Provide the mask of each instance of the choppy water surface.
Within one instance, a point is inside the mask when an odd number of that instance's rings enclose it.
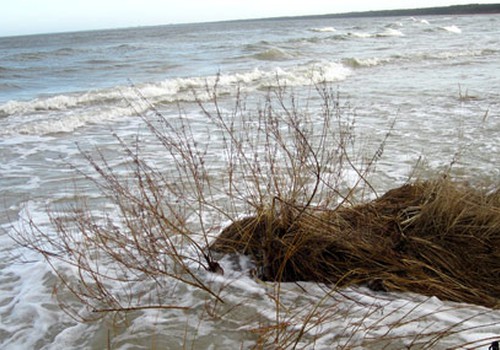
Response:
[[[8,38],[0,38],[0,267],[0,343],[3,349],[30,349],[105,348],[109,340],[114,348],[179,348],[185,343],[197,349],[230,349],[255,346],[255,334],[248,331],[274,319],[275,302],[268,297],[272,285],[262,285],[231,268],[231,261],[225,260],[226,277],[204,276],[214,284],[229,285],[228,305],[245,304],[220,319],[207,318],[205,296],[185,286],[176,286],[174,296],[166,290],[166,297],[174,303],[192,307],[191,311],[149,311],[131,315],[128,325],[118,326],[108,323],[78,324],[61,311],[52,295],[55,277],[41,257],[19,247],[8,237],[28,219],[49,230],[46,207],[73,200],[78,177],[67,164],[88,167],[77,148],[102,149],[112,164],[119,164],[113,132],[125,138],[146,132],[138,113],[146,113],[148,106],[140,101],[137,91],[166,116],[175,119],[179,113],[178,101],[182,101],[182,111],[195,122],[200,115],[192,90],[201,92],[220,75],[219,90],[224,101],[232,102],[238,85],[243,92],[249,108],[257,108],[268,87],[285,85],[301,96],[311,95],[311,83],[326,80],[355,115],[357,139],[368,150],[379,142],[395,118],[395,126],[378,166],[374,184],[380,191],[402,184],[421,155],[429,171],[445,168],[457,155],[456,174],[471,176],[478,182],[498,183],[500,156],[500,73],[500,16],[441,17],[426,18],[294,19],[185,25]],[[458,305],[412,295],[389,294],[381,296],[360,288],[348,290],[323,302],[329,319],[305,339],[318,349],[360,342],[359,336],[374,337],[390,333],[417,336],[432,327],[443,329],[464,320],[459,331],[438,346],[444,348],[499,336],[500,313],[468,305]],[[290,327],[300,327],[306,316],[300,306],[317,303],[325,293],[320,285],[283,286],[283,304],[299,309],[287,321]],[[416,322],[391,328],[391,322],[405,315]],[[207,141],[207,128],[199,127],[195,137]],[[99,193],[88,187],[85,197],[99,200]],[[158,154],[155,144],[142,145],[150,155]],[[314,97],[309,103],[314,111]],[[394,349],[403,346],[395,341]]]

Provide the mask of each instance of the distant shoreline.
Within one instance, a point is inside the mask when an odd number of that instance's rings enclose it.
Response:
[[[329,14],[301,16],[277,17],[271,19],[291,19],[306,18],[310,19],[331,18],[350,18],[373,17],[388,17],[411,16],[423,16],[446,15],[465,15],[488,14],[500,14],[500,3],[498,4],[479,4],[457,5],[441,7],[419,8],[410,9],[388,10],[369,11],[361,12],[353,12]]]
[[[334,14],[331,16],[340,17],[377,17],[400,16],[417,16],[440,15],[459,15],[482,14],[495,14],[500,13],[500,4],[471,4],[467,5],[458,5],[442,7],[421,8],[398,10],[385,10],[379,11],[357,12],[353,12],[338,14]]]
[[[411,17],[420,16],[449,15],[469,15],[500,14],[500,3],[495,4],[478,4],[456,5],[440,7],[435,7],[406,9],[384,10],[356,12],[337,13],[310,15],[266,17],[260,18],[234,19],[219,21],[203,22],[178,23],[154,25],[148,26],[108,28],[100,28],[84,30],[68,31],[45,33],[37,33],[1,36],[0,38],[8,38],[36,36],[41,35],[68,34],[84,32],[109,31],[152,27],[178,25],[188,25],[224,23],[232,23],[246,21],[291,20],[302,19],[324,19],[347,18],[387,17],[400,17],[407,16]]]

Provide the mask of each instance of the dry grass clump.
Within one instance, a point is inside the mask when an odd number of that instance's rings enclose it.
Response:
[[[500,306],[500,220],[500,191],[486,194],[465,184],[453,182],[447,179],[440,179],[435,181],[417,182],[390,190],[380,198],[367,203],[354,206],[341,206],[329,211],[310,207],[305,209],[281,203],[276,210],[263,212],[258,215],[235,222],[224,230],[211,247],[212,251],[237,252],[250,255],[255,259],[261,279],[276,281],[314,281],[335,284],[341,286],[352,284],[367,284],[371,289],[415,292],[454,301],[473,303],[495,308]]]

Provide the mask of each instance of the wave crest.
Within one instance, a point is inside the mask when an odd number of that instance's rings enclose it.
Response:
[[[384,31],[375,35],[377,37],[401,37],[405,35],[399,30],[391,28],[386,28]]]
[[[218,92],[225,96],[234,93],[234,86],[241,84],[248,90],[259,90],[283,84],[287,86],[302,86],[321,81],[332,82],[344,80],[351,74],[351,70],[342,64],[333,62],[315,62],[308,64],[286,68],[277,68],[269,70],[255,69],[247,72],[199,77],[177,78],[156,82],[146,83],[135,86],[120,86],[83,93],[67,95],[60,95],[28,101],[11,101],[0,105],[0,116],[9,120],[3,128],[0,122],[0,135],[24,134],[37,135],[71,132],[86,125],[106,123],[146,112],[152,105],[174,103],[179,101],[194,102],[198,99],[206,99],[211,98],[206,93],[206,86],[212,86],[218,83]],[[134,108],[130,108],[130,104],[134,104]],[[144,103],[144,98],[150,103]],[[193,91],[197,92],[196,96]]]
[[[347,58],[342,61],[345,65],[354,68],[372,67],[391,62],[391,59],[385,58],[358,58],[355,57],[351,58]]]
[[[333,27],[319,27],[315,28],[310,28],[309,30],[312,32],[317,32],[321,33],[326,32],[334,32],[337,30]]]
[[[259,60],[272,61],[279,61],[293,59],[294,55],[286,51],[279,48],[272,48],[270,49],[269,49],[253,55],[252,57]]]
[[[462,33],[462,30],[458,27],[455,25],[450,25],[452,26],[448,26],[442,27],[440,28],[448,32],[458,34]]]

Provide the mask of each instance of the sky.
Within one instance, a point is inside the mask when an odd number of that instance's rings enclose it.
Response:
[[[495,3],[499,1],[463,0],[316,0],[128,0],[7,0],[1,5],[0,16],[0,36],[7,36],[87,30],[156,25],[178,23],[203,22],[239,19],[340,13],[344,12],[441,6],[475,3]]]

